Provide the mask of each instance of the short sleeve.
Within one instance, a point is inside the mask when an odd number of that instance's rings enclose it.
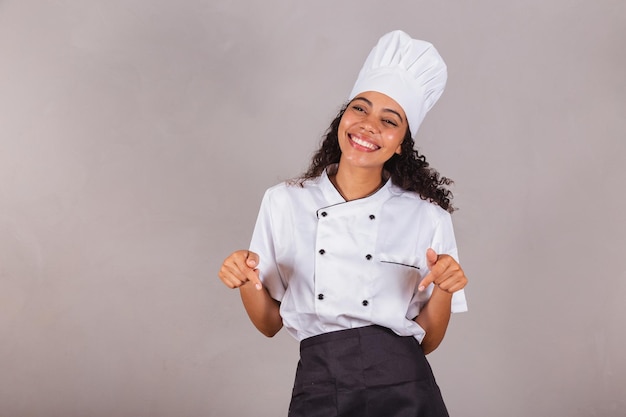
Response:
[[[250,243],[250,251],[257,253],[259,256],[259,263],[258,267],[260,279],[272,298],[281,301],[286,291],[286,284],[280,275],[279,269],[277,265],[275,253],[275,240],[272,217],[274,213],[270,190],[268,190],[264,195]]]
[[[450,214],[446,212],[440,216],[437,223],[434,227],[432,239],[430,246],[438,254],[445,254],[449,255],[459,262],[458,251],[452,222]],[[422,293],[416,290],[407,317],[412,317],[416,316],[429,299],[432,293],[433,284]],[[468,310],[464,289],[462,289],[452,294],[451,311],[453,313],[464,312]],[[423,277],[430,271],[426,270]]]
[[[447,254],[453,257],[460,264],[453,226],[450,214],[446,212],[441,218],[439,223],[435,229],[433,240],[431,247],[439,254]],[[467,311],[468,309],[464,290],[462,289],[453,293],[451,311],[454,313]]]

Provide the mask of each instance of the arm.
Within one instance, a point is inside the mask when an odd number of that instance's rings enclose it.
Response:
[[[262,284],[259,277],[256,267],[258,264],[258,256],[256,253],[244,250],[240,250],[233,253],[228,257],[224,261],[218,275],[224,284],[230,288],[239,288],[242,301],[250,319],[257,329],[267,337],[273,337],[282,327],[282,319],[279,312],[280,303],[272,298]]]
[[[280,303],[272,298],[264,287],[259,291],[248,282],[240,287],[240,293],[243,304],[250,319],[257,329],[263,334],[268,337],[273,337],[282,327],[282,319],[279,312]]]
[[[442,290],[436,286],[429,300],[414,320],[425,330],[426,334],[421,344],[424,354],[429,354],[437,348],[443,339],[448,326],[451,314],[451,304],[452,294]]]
[[[415,320],[427,333],[422,342],[422,347],[425,354],[430,353],[436,349],[443,339],[449,323],[451,312],[452,294],[466,286],[468,280],[458,262],[449,255],[438,255],[434,250],[429,248],[426,253],[427,260],[430,271],[420,284],[419,291],[424,291],[426,287],[432,283],[435,284],[432,295]]]

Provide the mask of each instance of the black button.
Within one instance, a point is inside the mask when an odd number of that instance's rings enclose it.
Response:
[[[370,213],[369,217],[372,221],[373,220],[375,219],[375,215],[371,214]]]
[[[368,306],[369,303],[368,300],[363,300],[362,303],[363,306]]]
[[[327,212],[323,211],[322,213],[321,211],[321,216],[324,217],[328,216],[327,215]]]
[[[320,255],[324,255],[325,254],[325,250],[324,249],[320,249],[319,252]]]
[[[372,259],[372,255],[370,254],[368,254],[364,257],[368,260],[371,260]]]
[[[320,294],[322,293],[318,294],[317,298],[319,299],[317,300],[323,300],[324,298],[324,294]]]

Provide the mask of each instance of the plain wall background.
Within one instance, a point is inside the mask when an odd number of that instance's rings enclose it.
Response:
[[[267,340],[249,324],[236,291],[226,289],[216,277],[223,257],[248,243],[264,189],[300,173],[350,89],[363,60],[380,35],[397,27],[435,44],[449,66],[449,86],[420,129],[418,145],[434,167],[455,180],[455,224],[462,264],[471,281],[467,289],[471,312],[454,316],[446,340],[430,359],[452,416],[477,417],[509,416],[622,417],[626,414],[626,229],[625,166],[626,142],[626,2],[621,0],[333,1],[96,0],[0,1],[0,417],[285,416],[297,359],[297,343],[284,332]]]

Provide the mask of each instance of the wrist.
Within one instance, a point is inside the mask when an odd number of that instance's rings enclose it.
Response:
[[[438,285],[435,284],[434,287],[431,297],[431,299],[434,295],[435,297],[444,299],[446,298],[451,300],[453,293],[450,292],[446,290],[441,289]]]

